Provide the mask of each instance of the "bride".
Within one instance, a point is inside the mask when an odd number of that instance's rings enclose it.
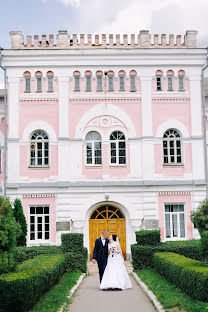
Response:
[[[124,262],[120,245],[116,240],[117,235],[110,235],[109,240],[108,248],[110,251],[110,255],[108,256],[108,260],[106,268],[104,272],[100,286],[101,289],[120,289],[124,290],[132,287],[130,279],[124,264]]]

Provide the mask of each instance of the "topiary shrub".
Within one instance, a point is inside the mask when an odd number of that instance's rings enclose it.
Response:
[[[136,240],[138,245],[151,245],[155,246],[159,244],[160,242],[160,230],[141,230],[136,232]]]
[[[198,260],[202,260],[203,258],[202,252],[201,249],[201,244],[200,240],[191,240],[187,241],[182,241],[168,242],[162,243],[156,246],[148,246],[136,245],[138,244],[131,245],[132,261],[133,266],[135,270],[138,269],[148,268],[153,267],[153,255],[157,252],[173,252],[194,259]]]
[[[4,312],[9,311],[20,312],[18,311],[24,312],[28,311],[32,308],[35,303],[37,303],[41,296],[51,288],[60,279],[63,274],[65,270],[65,259],[64,255],[58,254],[60,255],[40,255],[30,260],[24,261],[22,264],[18,265],[16,272],[5,274],[0,275],[0,292],[1,296],[0,305],[0,311]]]
[[[61,239],[62,242],[61,247],[63,252],[77,252],[82,251],[83,245],[83,241],[84,235],[80,233],[68,233],[66,234],[62,234]]]
[[[195,226],[198,230],[201,236],[201,240],[203,253],[205,260],[208,261],[208,240],[207,242],[208,234],[208,198],[206,198],[200,205],[196,211],[192,212],[191,216],[191,220],[194,224]]]
[[[155,253],[153,258],[154,266],[155,270],[169,280],[173,284],[187,294],[193,298],[199,300],[207,302],[208,300],[208,267],[204,265],[199,261],[195,260],[173,253],[168,253],[162,252],[164,253]]]
[[[17,247],[17,255],[16,257],[18,262],[22,262],[29,259],[33,259],[36,256],[43,254],[62,254],[62,250],[60,246],[52,245],[45,246],[43,245],[41,246],[22,247]]]
[[[16,218],[16,222],[20,224],[21,229],[20,233],[17,238],[17,246],[26,246],[27,227],[27,225],[23,210],[22,203],[19,199],[15,199],[14,206],[14,211],[13,209],[15,220]]]
[[[81,253],[79,253],[69,252],[65,253],[66,263],[65,261],[66,269],[66,270],[71,272],[76,271],[80,271],[86,273],[87,269],[88,249],[83,247],[83,249]]]
[[[20,229],[20,227],[16,222],[15,220],[10,202],[7,198],[2,203],[1,207],[0,208],[0,274],[8,272],[14,270],[16,266],[16,238],[18,233]]]

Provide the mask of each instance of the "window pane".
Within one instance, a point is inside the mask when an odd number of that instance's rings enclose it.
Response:
[[[114,90],[113,85],[113,76],[109,76],[108,79],[108,87],[109,91],[113,91]]]
[[[52,77],[48,77],[48,91],[52,92],[53,90],[53,77],[51,76]]]
[[[170,214],[165,214],[165,222],[166,234],[166,238],[170,238],[171,237],[170,226]]]
[[[184,212],[184,205],[179,205],[179,210],[180,212]]]
[[[184,77],[183,76],[179,76],[179,90],[184,90]]]
[[[119,148],[125,148],[125,142],[119,142]]]
[[[35,240],[35,234],[36,233],[32,232],[30,234],[30,240]]]
[[[92,158],[87,158],[87,164],[92,164]]]
[[[38,239],[42,239],[42,232],[38,232]]]
[[[49,232],[45,232],[45,239],[49,239]]]
[[[137,77],[134,76],[130,76],[130,82],[131,88],[130,86],[131,90],[131,91],[135,91],[136,89],[135,78]]]
[[[75,91],[80,91],[80,77],[75,77]]]
[[[42,158],[38,158],[38,165],[42,165]]]
[[[122,76],[119,77],[120,81],[120,91],[124,91],[124,77]]]
[[[37,91],[40,92],[42,91],[42,77],[37,77]]]
[[[44,214],[49,214],[49,207],[45,206],[47,207],[44,207]],[[45,216],[45,218],[46,218],[46,217]]]
[[[156,77],[156,87],[157,91],[161,91],[162,90],[161,79],[162,81],[161,77]]]
[[[168,157],[164,157],[164,163],[168,163]]]
[[[170,212],[170,205],[165,205],[165,212]]]
[[[177,218],[177,214],[173,214],[172,217],[172,230],[173,232],[172,233],[173,237],[178,237],[178,231]]]
[[[43,207],[37,206],[36,209],[36,214],[43,214]],[[40,219],[42,220],[42,218]],[[38,218],[39,220],[39,217]],[[43,221],[41,221],[41,222],[42,222]]]
[[[30,78],[28,77],[26,78],[25,79],[25,90],[26,92],[30,92]]]
[[[111,162],[112,164],[116,163],[116,157],[111,157]]]
[[[185,237],[185,225],[184,214],[182,213],[179,215],[180,219],[180,237]]]
[[[101,157],[95,157],[95,164],[102,164],[102,160]]]
[[[97,76],[97,91],[102,91],[102,76]]]
[[[168,90],[171,91],[172,91],[173,87],[173,81],[172,77],[168,77]]]
[[[45,223],[49,223],[49,216],[45,216]]]
[[[126,158],[124,157],[119,157],[119,164],[126,164]]]
[[[30,214],[35,214],[35,207],[30,207]],[[32,218],[32,217],[31,216],[31,218]],[[34,218],[34,217],[33,216],[33,218]]]
[[[86,91],[91,91],[91,76],[86,76]]]

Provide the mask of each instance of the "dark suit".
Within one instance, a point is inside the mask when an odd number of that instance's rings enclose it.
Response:
[[[93,260],[94,258],[97,262],[99,270],[100,282],[101,282],[103,274],[105,270],[107,264],[108,252],[108,243],[109,243],[108,239],[105,240],[105,244],[103,247],[103,243],[101,237],[97,239],[96,239],[94,248],[93,253]]]

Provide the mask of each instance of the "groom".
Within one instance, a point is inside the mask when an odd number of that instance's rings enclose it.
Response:
[[[100,282],[101,282],[103,274],[105,270],[107,264],[108,252],[108,246],[109,240],[107,239],[109,235],[109,234],[108,230],[103,230],[102,235],[100,238],[96,239],[94,248],[93,253],[93,257],[92,262],[95,264],[97,260],[97,262],[99,270]]]

